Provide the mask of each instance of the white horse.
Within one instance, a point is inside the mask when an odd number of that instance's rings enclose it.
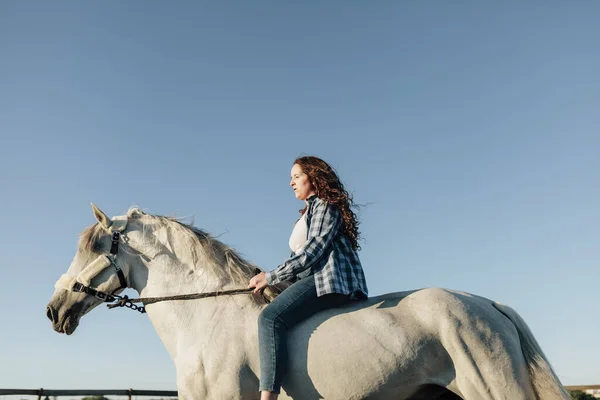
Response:
[[[340,308],[321,312],[289,331],[289,369],[282,386],[281,399],[451,399],[482,400],[486,399],[539,400],[570,399],[526,324],[513,309],[487,299],[466,293],[436,288],[428,288],[378,296]],[[170,218],[148,214],[134,208],[125,216],[109,218],[93,205],[96,223],[81,234],[78,250],[67,272],[56,284],[57,288],[47,307],[47,314],[55,331],[69,335],[74,332],[82,316],[101,303],[102,292],[120,292],[120,283],[116,270],[121,269],[126,284],[145,297],[164,296],[245,288],[256,267],[244,260],[232,249],[203,231]],[[217,296],[189,301],[166,301],[146,305],[147,313],[176,366],[178,395],[182,399],[259,399],[257,318],[265,303],[260,296],[242,294]],[[77,292],[83,288],[94,288],[101,293],[93,297],[94,291]],[[111,256],[111,239],[116,242]]]

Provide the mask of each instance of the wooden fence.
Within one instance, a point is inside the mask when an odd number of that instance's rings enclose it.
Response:
[[[0,395],[22,395],[37,396],[38,400],[51,396],[104,396],[108,395],[127,396],[129,400],[131,400],[132,396],[148,396],[171,397],[177,397],[177,391],[144,390],[136,390],[132,389],[120,390],[87,390],[83,389],[71,390],[56,390],[39,388],[30,390],[26,389],[0,389]]]

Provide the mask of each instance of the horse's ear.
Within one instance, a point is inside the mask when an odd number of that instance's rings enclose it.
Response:
[[[109,228],[112,222],[110,218],[105,214],[96,206],[92,203],[91,204],[93,211],[95,217],[98,221],[105,229]]]

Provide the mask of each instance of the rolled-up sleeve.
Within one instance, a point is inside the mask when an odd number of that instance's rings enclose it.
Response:
[[[284,281],[291,280],[301,273],[309,268],[317,261],[321,258],[331,243],[338,233],[343,220],[341,214],[337,206],[329,204],[321,199],[316,199],[311,218],[307,241],[302,251],[291,257],[271,272],[266,273],[266,279],[269,284],[275,284]]]

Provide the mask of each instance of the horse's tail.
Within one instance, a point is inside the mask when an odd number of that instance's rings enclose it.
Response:
[[[539,400],[565,400],[572,398],[560,382],[534,336],[525,322],[516,311],[509,307],[498,303],[492,302],[493,306],[510,320],[517,330],[522,350],[527,366],[533,388]]]

